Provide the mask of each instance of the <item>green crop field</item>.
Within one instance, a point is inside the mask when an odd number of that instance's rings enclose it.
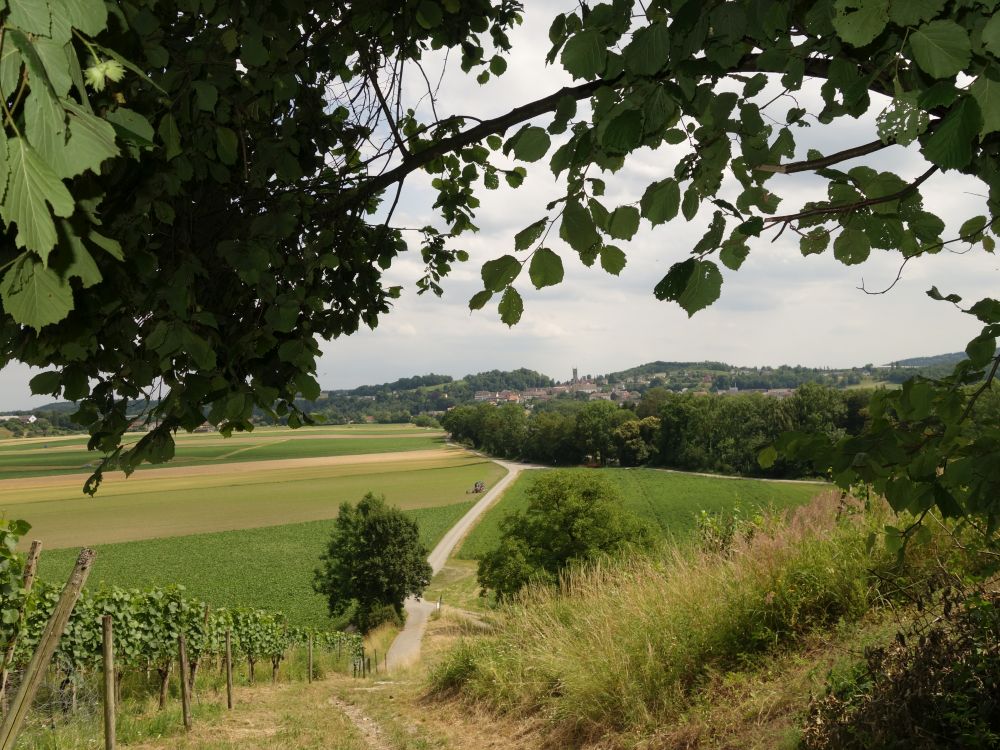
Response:
[[[169,466],[178,467],[297,458],[343,456],[433,449],[444,444],[443,432],[406,426],[353,425],[345,427],[315,427],[292,430],[285,428],[262,428],[250,433],[240,433],[228,438],[212,433],[177,436],[176,456]],[[70,438],[37,438],[0,441],[0,479],[25,478],[67,474],[89,474],[100,460],[101,454],[85,450],[87,438],[74,436]],[[141,435],[131,434],[126,436],[126,444],[138,440]],[[144,465],[139,471],[149,470],[150,466]]]
[[[88,585],[93,588],[103,583],[131,588],[176,583],[184,585],[188,592],[216,606],[253,607],[284,612],[293,625],[328,626],[326,600],[311,589],[312,574],[318,563],[333,525],[331,519],[261,528],[105,545],[97,546],[98,555]],[[472,500],[445,506],[405,510],[407,515],[418,522],[423,543],[430,549],[471,506]],[[43,552],[39,568],[40,578],[59,583],[68,576],[76,557],[76,548]]]
[[[818,483],[785,483],[746,479],[717,478],[647,469],[580,469],[568,471],[592,472],[597,471],[621,491],[625,508],[654,524],[666,536],[683,537],[693,530],[697,514],[702,510],[717,512],[731,509],[738,504],[745,510],[770,507],[781,509],[803,504],[828,486]],[[474,560],[497,544],[500,536],[499,521],[507,514],[527,507],[526,490],[539,471],[525,471],[507,491],[502,499],[487,512],[465,540],[455,557]]]

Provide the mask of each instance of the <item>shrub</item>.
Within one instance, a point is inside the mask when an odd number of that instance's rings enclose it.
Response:
[[[359,605],[355,611],[353,621],[362,632],[369,633],[382,625],[390,625],[396,627],[402,627],[404,623],[405,613],[400,613],[392,604],[371,604],[367,606]]]
[[[850,679],[829,680],[826,694],[813,702],[803,737],[803,747],[809,750],[845,750],[875,748],[918,750],[937,748],[994,748],[1000,746],[1000,593],[980,594],[958,598],[947,592],[941,610],[935,609],[931,624],[923,621],[889,646],[871,649]]]
[[[501,520],[501,538],[497,548],[486,553],[479,562],[478,579],[484,593],[494,590],[500,599],[515,594],[531,581],[553,585],[567,566],[587,562],[603,555],[618,553],[630,547],[649,548],[653,536],[648,525],[633,514],[622,510],[619,492],[600,475],[553,471],[539,475],[527,490],[528,506],[524,513],[514,512]]]
[[[760,511],[749,517],[738,503],[730,510],[718,513],[710,513],[702,509],[695,517],[698,542],[704,551],[711,552],[727,553],[732,549],[734,542],[740,539],[748,543],[765,518]]]

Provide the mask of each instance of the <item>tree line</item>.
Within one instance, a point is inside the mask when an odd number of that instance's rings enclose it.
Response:
[[[865,390],[844,391],[813,384],[801,385],[790,398],[779,399],[756,394],[738,395],[678,394],[663,388],[651,388],[638,403],[552,401],[528,411],[516,403],[497,406],[483,404],[454,407],[440,421],[456,440],[505,458],[516,458],[554,465],[574,465],[588,461],[600,465],[617,464],[625,466],[654,465],[686,470],[777,477],[807,474],[805,466],[782,461],[767,469],[759,467],[757,454],[787,430],[805,430],[838,436],[858,434],[865,425],[865,411],[872,392]]]
[[[722,395],[698,393],[675,393],[665,388],[650,388],[637,403],[559,400],[538,405],[530,411],[514,403],[497,406],[483,404],[455,407],[440,419],[455,440],[499,456],[555,465],[574,465],[586,462],[627,466],[653,465],[679,469],[776,478],[809,475],[808,463],[785,459],[765,468],[758,463],[758,453],[788,431],[827,436],[831,441],[862,434],[869,421],[868,405],[876,391],[864,389],[843,390],[805,383],[785,400],[757,394]],[[986,391],[967,429],[971,437],[978,437],[1000,421],[1000,391]]]

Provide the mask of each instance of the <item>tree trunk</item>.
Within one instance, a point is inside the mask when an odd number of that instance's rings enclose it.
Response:
[[[160,711],[164,709],[167,701],[169,685],[169,680],[172,664],[172,659],[165,664],[157,669],[160,679],[159,706]]]

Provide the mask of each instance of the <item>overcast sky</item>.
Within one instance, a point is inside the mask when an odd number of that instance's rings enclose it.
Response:
[[[457,376],[488,369],[534,368],[560,380],[570,377],[572,368],[594,374],[618,370],[652,360],[720,360],[742,365],[791,364],[840,367],[961,350],[978,329],[975,319],[925,295],[930,286],[971,299],[995,294],[1000,259],[977,250],[961,255],[946,251],[910,262],[895,289],[883,296],[867,296],[857,287],[884,288],[895,279],[901,257],[877,249],[862,266],[844,267],[828,253],[803,259],[791,231],[772,243],[773,233],[752,243],[750,256],[737,274],[725,269],[721,300],[690,319],[676,304],[656,301],[651,291],[673,263],[684,259],[704,230],[710,210],[704,210],[689,224],[681,218],[652,230],[647,225],[624,247],[629,265],[616,279],[596,266],[589,269],[551,233],[549,244],[562,254],[567,277],[562,285],[535,292],[525,273],[516,285],[525,300],[524,318],[513,330],[500,323],[494,303],[471,314],[466,302],[481,286],[478,269],[485,261],[513,251],[513,234],[543,216],[545,203],[561,194],[544,160],[529,167],[529,176],[522,189],[480,192],[479,233],[461,238],[457,245],[473,256],[444,282],[445,296],[417,295],[413,283],[423,273],[417,249],[399,259],[386,276],[387,283],[404,285],[404,295],[376,329],[324,344],[317,375],[323,388],[343,388],[432,372]],[[444,73],[438,111],[489,117],[573,82],[558,66],[545,66],[548,24],[562,2],[532,2],[514,41],[507,74],[482,88],[453,65]],[[984,212],[983,185],[953,173],[937,174],[922,187],[928,207],[950,222],[947,237],[954,236],[963,220]],[[636,202],[647,184],[670,174],[681,151],[665,149],[633,155],[626,170],[608,178],[607,207]],[[871,117],[795,131],[800,159],[811,146],[827,153],[873,140],[875,107]],[[417,174],[409,179],[393,223],[419,227],[434,220],[428,177]],[[29,397],[27,367],[12,365],[0,371],[0,409],[31,408],[51,399]],[[803,174],[773,177],[769,189],[785,197],[781,212],[793,212],[802,202],[822,196],[822,182]],[[915,152],[897,146],[845,165],[867,164],[894,171],[909,182],[927,168]],[[798,102],[814,113],[820,109],[816,90],[800,92]],[[440,72],[440,60],[427,62],[428,73]]]

